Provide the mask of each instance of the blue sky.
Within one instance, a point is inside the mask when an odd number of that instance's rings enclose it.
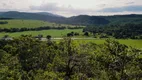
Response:
[[[141,14],[142,12],[142,0],[1,0],[0,5],[0,11],[14,11],[31,12],[49,12],[65,16],[72,16],[84,14],[91,15],[107,15],[124,14]]]

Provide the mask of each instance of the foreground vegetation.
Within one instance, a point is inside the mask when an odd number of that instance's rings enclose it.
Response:
[[[13,40],[1,40],[0,43],[0,80],[53,80],[61,80],[65,79],[66,80],[80,80],[84,79],[86,80],[90,79],[97,80],[95,79],[102,80],[141,80],[142,78],[142,50],[130,47],[113,40],[107,39],[104,44],[96,44],[91,42],[85,43],[79,43],[69,38],[65,38],[57,43],[58,42],[51,41],[50,37],[46,42],[44,42],[40,41],[31,37],[32,36],[22,36],[18,38],[16,38]]]

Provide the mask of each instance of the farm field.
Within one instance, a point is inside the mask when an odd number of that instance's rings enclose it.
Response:
[[[0,20],[1,21],[6,21],[9,23],[7,24],[2,24],[4,25],[0,24],[0,28],[9,28],[7,29],[12,28],[34,28],[46,26],[53,27],[76,27],[73,25],[59,24],[49,22],[45,21],[37,20],[21,20],[23,19],[19,20],[21,19],[17,20],[19,19],[16,19],[12,20]]]
[[[8,35],[10,37],[18,37],[22,35],[29,35],[36,36],[40,34],[44,36],[42,37],[47,37],[45,36],[50,35],[54,38],[61,38],[67,35],[67,33],[74,32],[76,32],[80,34],[80,36],[76,36],[76,38],[90,38],[88,37],[82,36],[83,34],[82,30],[84,29],[65,29],[61,30],[51,29],[49,30],[34,31],[30,31],[16,32],[12,33],[4,32],[0,32],[0,38],[1,38],[6,35]],[[59,24],[48,22],[37,20],[21,20],[23,19],[19,20],[21,19],[17,20],[19,19],[15,19],[13,20],[0,20],[1,21],[7,21],[8,23],[9,24],[4,24],[2,25],[1,23],[0,28],[9,28],[7,29],[12,28],[35,28],[43,26],[57,27],[61,26],[59,27],[77,27],[73,25]],[[122,44],[126,44],[126,45],[138,48],[142,48],[142,40],[138,40],[124,39],[120,39],[116,40],[118,41]],[[105,41],[105,39],[87,39],[89,40],[83,39],[85,40],[75,40],[78,41],[80,43],[84,43],[93,42],[97,44],[103,44]]]
[[[72,38],[75,42],[80,44],[84,43],[88,44],[89,43],[102,44],[104,44],[106,41],[106,39],[99,39],[93,38],[89,37],[91,38],[83,37],[85,38],[81,37],[82,38],[76,37],[77,38],[72,37]],[[127,39],[115,39],[113,40],[120,42],[118,43],[124,44],[130,47],[130,46],[133,47],[142,49],[142,38],[141,40]],[[53,38],[55,39],[51,39],[53,40],[57,42],[58,42],[64,38]],[[44,41],[48,40],[44,38],[43,41]]]
[[[51,35],[53,37],[62,37],[67,35],[67,33],[69,33],[73,31],[73,32],[77,32],[81,34],[82,34],[82,29],[70,29],[58,30],[50,29],[52,30],[48,30],[34,31],[30,31],[18,32],[10,33],[6,33],[4,32],[0,33],[0,38],[4,36],[4,35],[8,35],[10,37],[18,37],[22,35],[29,35],[36,36],[40,34],[42,34],[44,38],[45,37],[48,35]]]

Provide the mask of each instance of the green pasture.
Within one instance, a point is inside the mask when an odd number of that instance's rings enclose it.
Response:
[[[29,35],[36,36],[40,34],[42,34],[45,38],[47,35],[51,35],[53,37],[62,37],[67,35],[67,33],[74,32],[79,32],[77,33],[82,34],[82,29],[68,29],[60,30],[50,29],[52,30],[48,30],[34,31],[30,31],[18,32],[10,33],[6,33],[4,32],[0,33],[0,37],[4,37],[2,36],[7,35],[10,37],[18,37],[22,35]]]
[[[60,38],[67,35],[67,33],[73,32],[77,32],[81,35],[76,37],[81,38],[79,37],[83,38],[84,37],[82,32],[82,29],[68,29],[60,30],[50,29],[52,30],[48,30],[34,31],[28,31],[20,32],[10,33],[0,32],[0,37],[1,39],[4,35],[8,35],[10,37],[18,37],[22,35],[29,35],[36,36],[40,34],[42,34],[45,38],[48,35],[50,35],[55,38],[56,37]],[[74,25],[58,24],[44,21],[36,20],[19,20],[13,19],[15,20],[0,20],[1,21],[8,21],[8,24],[0,24],[0,28],[24,28],[22,27],[29,28],[34,28],[43,26],[58,27],[62,27],[62,26],[66,27],[70,26],[68,27],[75,27]],[[142,48],[142,40],[138,40],[124,39],[118,39],[118,41],[122,44],[126,44],[126,45],[138,48]],[[105,41],[105,39],[95,39],[91,40],[75,40],[78,41],[80,43],[85,43],[92,42],[98,44],[103,44]]]
[[[115,40],[121,43],[121,44],[125,44],[125,45],[134,47],[139,48],[141,48],[142,50],[142,40],[138,40],[126,39],[117,39]],[[105,39],[95,39],[93,40],[75,40],[79,43],[85,43],[92,42],[98,44],[103,44],[105,41]]]
[[[23,19],[19,20],[13,19],[15,20],[0,20],[1,21],[6,21],[9,23],[7,24],[0,24],[0,28],[33,28],[40,27],[43,26],[41,27],[45,26],[56,27],[76,27],[74,25],[70,25],[62,24],[53,23],[45,21],[35,20],[21,20]]]

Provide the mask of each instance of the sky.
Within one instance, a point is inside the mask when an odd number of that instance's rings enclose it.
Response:
[[[81,15],[109,15],[126,14],[142,14],[142,0],[0,0],[0,12],[7,11],[13,11],[30,12],[48,12],[64,16],[68,17],[72,16]]]

